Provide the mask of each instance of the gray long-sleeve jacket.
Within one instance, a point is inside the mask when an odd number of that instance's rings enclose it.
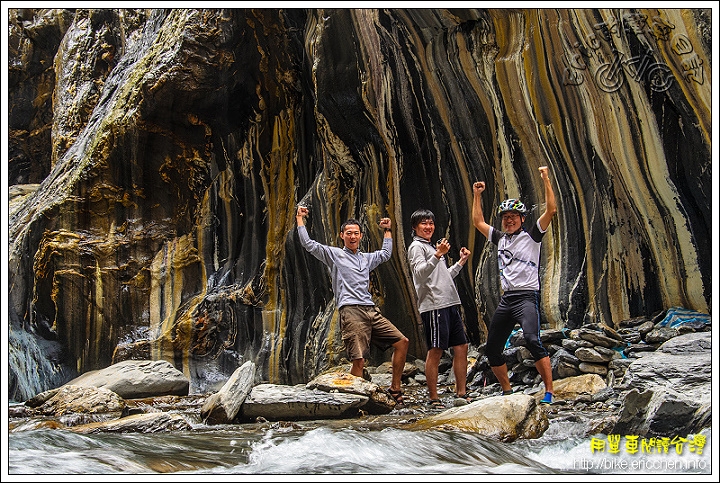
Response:
[[[415,235],[412,242],[408,248],[408,258],[418,299],[420,313],[456,305],[461,303],[455,284],[454,279],[463,267],[458,261],[448,269],[445,257],[438,258],[434,256],[437,248],[423,238]]]
[[[327,246],[313,240],[309,236],[305,226],[298,226],[298,233],[301,244],[308,252],[321,261],[330,268],[333,290],[338,309],[345,305],[375,305],[369,290],[369,275],[372,270],[382,263],[390,259],[392,252],[392,238],[383,238],[383,244],[381,249],[370,253],[365,253],[358,250],[355,254],[345,248]]]

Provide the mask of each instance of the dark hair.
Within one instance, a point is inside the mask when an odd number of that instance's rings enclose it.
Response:
[[[432,211],[425,209],[417,209],[411,216],[411,225],[413,229],[421,222],[427,220],[431,220],[435,223],[435,217]]]
[[[362,227],[359,221],[353,218],[350,218],[344,222],[341,226],[341,232],[345,232],[346,226],[351,225],[356,225],[359,227],[361,234],[362,232]]]

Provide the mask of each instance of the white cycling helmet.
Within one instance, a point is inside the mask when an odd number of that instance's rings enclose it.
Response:
[[[527,210],[524,204],[518,199],[512,198],[505,200],[499,205],[498,210],[498,214],[501,215],[506,212],[512,211],[516,211],[522,215],[526,215]]]

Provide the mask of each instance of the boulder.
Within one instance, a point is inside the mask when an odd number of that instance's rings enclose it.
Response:
[[[35,408],[34,413],[51,416],[60,416],[75,413],[92,413],[115,414],[119,417],[126,406],[126,402],[117,394],[105,388],[85,387],[68,384],[54,390],[47,391],[27,401],[26,405]]]
[[[290,420],[335,419],[358,416],[360,408],[368,402],[369,398],[365,396],[337,392],[331,393],[315,389],[307,389],[305,384],[293,385],[260,384],[254,387],[245,400],[241,408],[239,419],[247,421],[253,421],[260,417],[269,420]]]
[[[659,327],[652,330],[645,335],[645,339],[646,343],[651,344],[661,344],[679,335],[679,329],[672,327]]]
[[[425,417],[409,425],[409,429],[424,430],[434,428],[445,428],[477,432],[487,437],[506,442],[511,442],[517,439],[532,439],[539,438],[549,426],[547,414],[537,403],[533,397],[519,393],[514,395],[489,397],[463,406],[451,408],[436,415]]]
[[[596,374],[584,374],[576,376],[569,377],[553,381],[554,398],[557,400],[574,400],[584,396],[591,396],[605,389],[607,386],[603,378]],[[544,389],[534,395],[538,401],[544,397]]]
[[[703,429],[709,420],[711,401],[711,375],[712,365],[710,332],[700,332],[680,335],[662,344],[656,352],[646,354],[629,365],[618,389],[628,390],[623,400],[620,414],[613,431],[623,434],[631,434],[661,436],[671,436]]]
[[[594,348],[586,348],[582,347],[575,350],[575,355],[580,361],[592,363],[600,363],[609,362],[613,358],[611,354],[602,354]]]
[[[413,364],[406,362],[403,367],[402,379],[406,379],[413,376],[418,373],[418,367]],[[377,374],[392,374],[392,364],[390,361],[386,361],[378,366],[375,372]]]
[[[305,387],[310,390],[315,389],[327,392],[338,392],[350,394],[355,394],[368,397],[367,403],[363,406],[363,410],[370,414],[386,414],[393,410],[396,405],[394,400],[387,391],[383,390],[379,385],[348,373],[325,373],[310,381]]]
[[[571,363],[564,361],[559,361],[556,366],[553,367],[553,378],[554,380],[576,376],[580,375],[582,373],[579,368],[579,367]]]
[[[85,387],[95,387],[108,389],[116,393],[123,398],[129,399],[165,395],[177,395],[184,396],[189,394],[189,379],[169,362],[162,360],[153,361],[149,360],[125,360],[103,369],[87,372],[72,380],[67,384]]]
[[[219,391],[209,396],[206,400],[201,409],[201,415],[202,419],[205,424],[225,424],[230,423],[235,419],[239,412],[242,405],[253,386],[254,382],[256,366],[253,362],[247,361],[242,366],[237,369]]]
[[[95,422],[76,426],[69,429],[75,432],[82,433],[112,432],[121,433],[152,433],[162,431],[174,431],[189,430],[193,427],[184,416],[178,413],[160,412],[153,412],[127,416],[122,418],[103,422]]]
[[[581,362],[578,367],[579,371],[583,373],[596,374],[604,376],[608,373],[608,369],[607,365],[585,362]]]
[[[603,346],[611,349],[624,343],[619,340],[606,336],[603,332],[582,328],[571,331],[571,336],[574,338],[578,338],[590,342],[594,345]]]

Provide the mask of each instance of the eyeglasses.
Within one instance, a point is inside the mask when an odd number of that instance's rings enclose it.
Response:
[[[516,213],[510,213],[502,215],[501,219],[504,221],[511,220],[518,218],[520,215]]]

